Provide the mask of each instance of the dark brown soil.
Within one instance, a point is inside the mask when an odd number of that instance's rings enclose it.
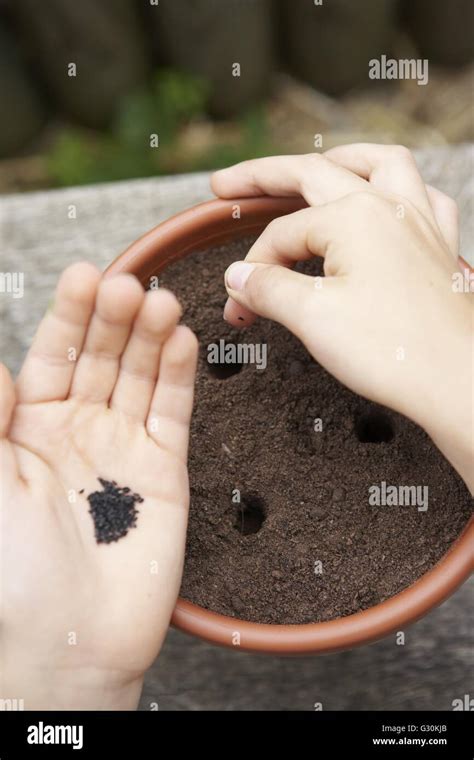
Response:
[[[265,623],[301,623],[328,620],[372,606],[410,585],[441,558],[465,525],[471,512],[471,499],[465,485],[422,430],[399,415],[371,403],[350,392],[312,360],[297,339],[277,324],[261,320],[242,333],[223,322],[222,311],[226,298],[222,276],[227,265],[245,255],[250,243],[244,241],[208,252],[194,254],[166,269],[159,282],[175,292],[184,306],[184,321],[196,331],[201,347],[190,447],[191,508],[182,596],[206,608],[232,616]],[[207,346],[221,338],[234,343],[267,343],[267,369],[258,371],[251,363],[229,377],[216,377],[207,361]],[[368,488],[383,481],[390,485],[429,485],[429,506],[424,513],[415,506],[369,506]],[[320,263],[315,260],[301,268],[320,275]],[[314,419],[322,418],[324,430],[315,433]],[[236,488],[241,492],[241,504],[232,502]]]

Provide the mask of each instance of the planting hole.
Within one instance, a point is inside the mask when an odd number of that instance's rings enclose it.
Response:
[[[210,375],[215,378],[221,380],[225,380],[239,373],[243,367],[243,363],[237,360],[235,353],[235,346],[231,343],[225,343],[222,341],[218,341],[209,345],[205,357],[205,359]]]
[[[356,418],[355,423],[355,431],[359,441],[365,443],[386,443],[392,440],[394,436],[394,431],[393,424],[388,415],[381,411],[372,410]]]
[[[241,503],[237,505],[236,514],[236,520],[233,526],[243,535],[249,535],[257,533],[260,529],[265,519],[266,515],[265,506],[263,500],[259,497],[255,495],[245,495],[241,497]]]

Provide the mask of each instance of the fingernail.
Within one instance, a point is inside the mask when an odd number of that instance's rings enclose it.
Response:
[[[233,262],[226,272],[225,279],[227,286],[231,289],[238,291],[243,289],[248,278],[254,268],[254,265],[243,261]]]
[[[230,299],[228,299],[224,307],[223,316],[224,321],[230,323],[229,314],[230,303]]]

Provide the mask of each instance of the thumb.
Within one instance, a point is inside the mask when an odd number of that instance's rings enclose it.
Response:
[[[252,313],[279,322],[300,338],[307,321],[308,307],[311,302],[317,302],[321,295],[316,278],[296,272],[280,265],[271,265],[239,261],[233,263],[225,272],[225,282],[228,293],[232,300],[244,308],[244,314]],[[235,316],[238,309],[233,309]]]
[[[15,406],[16,398],[14,383],[8,370],[4,364],[0,364],[0,438],[5,438],[7,436],[13,411]]]

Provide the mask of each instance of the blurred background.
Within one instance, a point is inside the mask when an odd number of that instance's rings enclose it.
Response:
[[[355,140],[403,143],[411,147],[456,143],[473,140],[473,60],[474,0],[251,0],[45,0],[0,0],[0,193],[4,193],[216,168],[240,160],[267,154],[308,152],[315,149],[315,135],[322,134],[322,148]],[[384,55],[398,59],[428,58],[430,83],[422,87],[412,80],[372,81],[368,75],[368,61]]]

